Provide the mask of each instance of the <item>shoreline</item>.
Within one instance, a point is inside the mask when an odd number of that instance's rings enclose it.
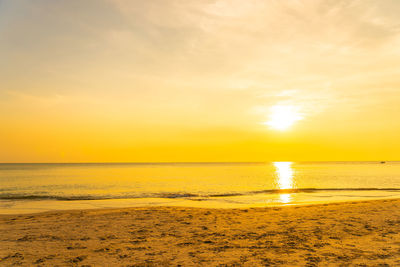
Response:
[[[400,199],[400,195],[374,196],[365,197],[361,196],[344,197],[336,196],[314,198],[310,198],[310,195],[306,193],[295,193],[293,194],[276,194],[263,196],[262,194],[250,196],[243,195],[235,196],[229,196],[221,198],[195,199],[197,198],[132,198],[81,200],[39,200],[33,199],[15,200],[11,199],[7,200],[0,200],[0,216],[7,215],[37,214],[47,212],[69,211],[78,210],[91,210],[137,208],[173,207],[194,208],[215,209],[240,209],[263,208],[294,206],[320,205],[325,204],[337,203],[375,201],[383,200]],[[247,197],[251,197],[251,199],[244,199]]]
[[[56,265],[79,266],[84,265],[89,266],[105,265],[126,266],[132,264],[151,266],[181,265],[185,266],[202,265],[216,266],[220,264],[254,266],[277,265],[361,265],[400,265],[400,199],[390,199],[380,200],[321,203],[302,205],[239,209],[215,209],[184,207],[144,207],[49,211],[41,213],[10,215],[0,215],[0,232],[4,233],[0,238],[0,265],[20,264],[24,266],[32,265],[51,266]]]
[[[253,210],[265,210],[270,209],[277,210],[275,209],[295,208],[321,206],[327,207],[326,206],[346,204],[356,204],[376,202],[399,201],[400,203],[400,197],[395,197],[379,198],[375,198],[368,200],[363,199],[345,200],[326,201],[324,202],[321,201],[298,203],[271,204],[262,207],[256,206],[252,206],[240,207],[229,208],[213,207],[207,207],[170,205],[149,205],[137,206],[115,207],[84,208],[52,210],[46,210],[41,212],[23,213],[0,213],[0,219],[6,217],[33,216],[47,214],[69,213],[80,212],[92,212],[101,211],[106,212],[119,211],[121,212],[126,211],[137,210],[178,209],[186,209],[223,211],[230,210],[234,211]],[[103,200],[83,200],[86,201],[107,201],[130,200],[128,199],[107,199]],[[67,202],[71,203],[76,201],[74,200]],[[75,200],[79,202],[80,200]]]

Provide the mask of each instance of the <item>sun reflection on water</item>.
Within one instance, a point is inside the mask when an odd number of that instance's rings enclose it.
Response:
[[[280,194],[280,201],[283,203],[289,203],[291,200],[291,194]]]
[[[278,180],[277,181],[278,189],[290,189],[294,188],[293,179],[294,173],[292,167],[292,162],[275,162],[273,163],[276,169],[276,172]],[[291,201],[291,194],[287,193],[283,194],[280,194],[280,199],[282,203],[287,203]]]

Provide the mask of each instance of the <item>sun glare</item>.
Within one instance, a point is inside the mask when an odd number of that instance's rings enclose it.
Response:
[[[294,176],[292,168],[292,162],[275,162],[273,163],[276,169],[278,179],[278,183],[279,189],[289,189],[293,188],[293,176]]]
[[[294,174],[292,167],[292,162],[275,162],[273,163],[276,169],[277,177],[278,178],[277,183],[279,189],[290,189],[294,188],[294,184],[293,180]],[[286,193],[284,194],[280,194],[279,196],[282,203],[288,203],[290,202],[292,197],[290,193]]]
[[[302,119],[304,119],[303,118],[298,111],[296,107],[289,105],[276,105],[271,108],[270,118],[267,122],[263,123],[274,129],[284,131],[282,130],[286,130],[289,128],[296,122]]]

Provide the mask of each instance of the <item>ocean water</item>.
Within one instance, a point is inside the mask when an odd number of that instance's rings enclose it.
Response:
[[[302,163],[290,162],[273,162],[269,163],[105,163],[83,164],[0,164],[0,214],[14,213],[27,213],[54,210],[114,207],[147,206],[161,205],[166,206],[185,206],[215,208],[230,208],[261,207],[275,205],[287,205],[311,203],[400,197],[400,162],[306,162]]]

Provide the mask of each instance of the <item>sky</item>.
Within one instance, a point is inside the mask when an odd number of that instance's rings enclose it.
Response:
[[[0,0],[0,162],[117,162],[272,161],[400,160],[400,0],[285,0],[148,0]]]

